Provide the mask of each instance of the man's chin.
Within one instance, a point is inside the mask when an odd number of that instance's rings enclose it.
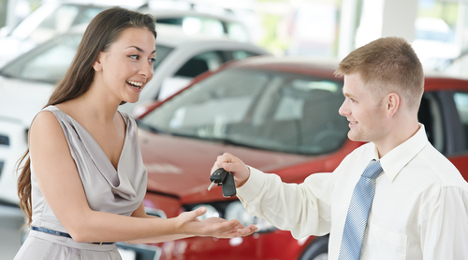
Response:
[[[349,140],[356,142],[368,142],[368,140],[364,140],[366,139],[361,137],[361,136],[353,134],[350,130],[347,135]]]

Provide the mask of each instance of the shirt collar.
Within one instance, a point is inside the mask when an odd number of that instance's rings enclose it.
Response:
[[[425,130],[424,125],[420,124],[419,130],[410,138],[393,149],[380,159],[381,164],[382,168],[391,183],[406,164],[407,165],[428,143],[428,141]],[[374,151],[373,159],[378,159],[377,149],[375,146]]]

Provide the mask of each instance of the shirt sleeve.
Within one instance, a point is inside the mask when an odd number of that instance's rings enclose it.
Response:
[[[422,213],[427,216],[427,220],[421,226],[421,242],[423,253],[423,259],[435,260],[436,259],[468,259],[468,192],[464,189],[460,187],[442,187],[440,192],[436,194],[435,198],[426,208]]]
[[[330,208],[333,185],[333,173],[315,173],[311,175],[301,184],[291,184],[283,183],[280,177],[275,174],[266,174],[250,166],[251,174],[248,180],[244,185],[237,189],[239,198],[248,212],[252,215],[263,218],[281,230],[289,230],[296,239],[302,238],[311,235],[324,235],[330,232],[331,220]]]

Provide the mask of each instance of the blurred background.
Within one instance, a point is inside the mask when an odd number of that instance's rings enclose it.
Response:
[[[98,0],[91,3],[131,6],[144,6],[164,10],[186,10],[191,9],[202,12],[233,16],[247,26],[250,41],[263,47],[278,56],[295,55],[314,57],[328,57],[341,58],[354,49],[382,36],[402,36],[412,43],[426,68],[447,71],[453,74],[464,76],[465,67],[462,61],[468,46],[468,20],[466,14],[468,1],[460,0],[294,0],[193,0],[189,1],[163,0],[110,1]],[[64,9],[56,13],[55,17],[41,21],[45,27],[26,37],[28,28],[12,32],[27,16],[45,4],[63,2],[58,0],[0,0],[0,37],[13,33],[17,38],[28,37],[37,42],[43,42],[51,32],[44,29],[64,32],[69,27],[63,19],[78,14],[76,10]],[[197,21],[185,21],[184,28],[193,31]],[[71,2],[82,3],[88,2],[76,0]],[[50,11],[42,10],[43,15]],[[7,51],[2,47],[2,52]]]
[[[154,79],[146,86],[139,102],[162,101],[189,84],[192,79],[204,72],[217,70],[224,62],[243,59],[253,56],[300,57],[338,61],[355,49],[379,37],[398,36],[407,39],[412,45],[426,70],[468,79],[468,0],[183,0],[81,0],[70,1],[48,0],[0,0],[0,260],[13,259],[25,234],[21,228],[24,222],[23,215],[17,205],[16,180],[13,174],[14,164],[27,147],[27,135],[30,122],[46,101],[55,84],[62,78],[75,52],[85,27],[94,16],[106,8],[116,5],[151,14],[156,17],[158,34]],[[295,248],[309,248],[319,253],[302,253],[301,260],[312,260],[326,259],[327,242],[326,237],[314,244],[307,240],[293,240],[290,235],[281,233],[266,223],[262,234],[273,233],[270,241],[293,241]],[[336,92],[341,99],[340,83],[329,79],[323,81],[312,71],[309,79],[302,75],[286,76],[295,80],[289,92],[296,91],[296,98],[312,88]],[[164,160],[166,155],[154,153],[144,159],[148,171],[175,175],[196,170],[185,170],[172,160],[181,156],[179,151],[168,162],[150,162],[154,158]],[[167,243],[162,246],[162,259],[187,259],[179,256],[180,252],[204,248],[212,255],[208,245],[220,243],[216,240],[204,241],[205,245],[192,242]],[[218,89],[239,89],[243,86],[264,86],[263,76],[233,76],[227,80],[211,83]],[[456,93],[455,99],[463,124],[468,134],[468,94]],[[291,165],[313,157],[303,152],[286,150],[279,161],[291,161]],[[201,183],[201,190],[194,186],[186,190],[199,192],[198,200],[217,203],[223,200],[218,189],[217,197],[204,193],[206,183]],[[270,248],[268,243],[262,244],[262,235],[255,234],[252,239],[252,256],[261,255],[261,247]],[[281,107],[295,116],[303,116],[296,99],[290,98]],[[127,104],[121,109],[137,117],[146,111],[136,107]],[[142,246],[126,250],[128,254],[124,259],[144,259],[134,253],[144,251]],[[225,247],[233,248],[231,253],[221,252],[220,255],[232,255],[243,240],[231,240]],[[245,216],[241,205],[233,202],[231,212],[235,212],[234,217]],[[203,113],[196,111],[197,116],[208,118],[212,108],[209,101],[202,101],[207,104]],[[267,170],[276,170],[270,153],[264,154]],[[146,250],[153,255],[145,259],[157,259],[161,249],[154,247]],[[183,115],[174,112],[176,120],[171,121],[170,128],[181,127],[176,124]],[[152,188],[162,193],[172,181],[165,179],[167,183]],[[249,91],[224,91],[225,95],[231,94],[236,97]],[[170,217],[179,214],[180,201],[172,212],[165,212]],[[170,112],[163,108],[155,120]],[[439,145],[446,156],[450,146]],[[220,104],[215,104],[218,110],[226,102],[218,97]],[[185,210],[194,209],[194,203],[183,206]],[[283,119],[289,116],[286,112],[278,114],[278,118]],[[214,116],[217,126],[225,122]],[[440,121],[434,120],[437,129],[442,127]],[[208,167],[202,167],[199,174],[203,175]],[[226,106],[230,120],[232,109]],[[259,147],[271,153],[271,147]],[[173,194],[164,200],[175,200]],[[275,251],[272,259],[280,259]],[[207,259],[198,252],[199,259]],[[125,255],[125,245],[120,250]],[[204,137],[210,133],[201,131]],[[344,142],[340,138],[337,147]],[[265,259],[252,257],[243,259]],[[170,252],[175,258],[169,258]]]

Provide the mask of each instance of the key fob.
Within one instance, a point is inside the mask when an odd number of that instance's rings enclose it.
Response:
[[[236,195],[236,190],[234,178],[232,173],[229,173],[222,168],[218,168],[210,177],[210,180],[212,183],[208,189],[209,190],[210,190],[213,184],[221,185],[222,186],[223,194],[224,197],[231,197]]]
[[[213,183],[217,184],[218,186],[222,185],[223,182],[226,177],[229,173],[222,168],[218,168],[210,177],[210,181]]]
[[[236,190],[234,178],[232,173],[228,173],[222,184],[222,189],[224,198],[225,197],[231,197],[236,195]]]

